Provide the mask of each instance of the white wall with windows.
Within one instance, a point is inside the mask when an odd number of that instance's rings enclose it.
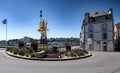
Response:
[[[85,35],[86,37],[85,38],[89,38],[89,36],[93,34],[94,40],[102,40],[101,36],[102,37],[103,33],[106,33],[106,35],[108,39],[112,40],[113,38],[112,36],[113,36],[113,32],[112,32],[113,31],[112,22],[107,22],[108,23],[88,24],[88,25],[85,25]],[[110,35],[110,36],[109,35]],[[112,36],[111,35],[112,35]],[[112,39],[111,39],[112,38]]]
[[[103,51],[103,44],[104,40],[107,42],[109,41],[111,43],[108,43],[107,44],[108,51],[113,51],[113,42],[112,44],[113,38],[113,26],[112,22],[103,22],[105,23],[100,22],[102,23],[89,24],[85,25],[85,42],[87,42],[87,39],[89,38],[93,38],[92,43],[93,50],[92,48],[92,50],[97,51]],[[85,47],[85,48],[89,48],[87,49],[91,50],[90,47],[88,43],[86,43]]]
[[[93,26],[93,32],[101,32],[102,30],[103,23],[105,25],[107,25],[107,31],[112,31],[113,30],[113,26],[112,22],[106,22],[102,23],[90,24],[85,25],[85,33],[86,33],[90,32],[87,30],[91,29],[88,27]]]
[[[112,9],[109,9],[108,12],[103,12],[99,11],[91,13],[86,13],[85,16],[85,20],[84,18],[83,23],[82,27],[83,26],[82,28],[84,28],[84,33],[82,30],[83,34],[82,36],[81,36],[84,41],[85,49],[97,51],[113,51],[114,49],[113,50],[114,44],[113,42],[114,38],[114,23],[113,14],[112,16],[113,12]],[[89,39],[92,38],[92,44],[90,45],[87,40]],[[84,34],[84,38],[83,36]],[[91,48],[92,46],[92,50]]]

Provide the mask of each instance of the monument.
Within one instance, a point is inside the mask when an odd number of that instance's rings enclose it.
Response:
[[[47,22],[45,22],[42,18],[42,11],[40,11],[40,24],[39,22],[40,26],[38,30],[39,31],[41,35],[40,42],[40,50],[45,50],[43,51],[48,52],[48,46],[47,39],[47,35],[46,30],[47,32]]]

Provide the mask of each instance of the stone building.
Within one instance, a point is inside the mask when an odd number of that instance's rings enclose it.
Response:
[[[84,18],[81,29],[80,38],[80,44],[81,48],[83,48],[87,50],[100,51],[114,51],[114,22],[113,15],[113,11],[111,8],[107,11],[109,12],[97,11],[96,11],[92,13],[85,13]]]

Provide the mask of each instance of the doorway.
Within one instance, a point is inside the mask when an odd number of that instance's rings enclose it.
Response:
[[[103,51],[107,51],[107,42],[103,42]]]

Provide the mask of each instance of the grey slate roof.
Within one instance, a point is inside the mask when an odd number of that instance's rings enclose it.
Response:
[[[109,14],[107,12],[99,11],[95,11],[89,15],[91,16],[89,17],[95,17],[105,15]]]

